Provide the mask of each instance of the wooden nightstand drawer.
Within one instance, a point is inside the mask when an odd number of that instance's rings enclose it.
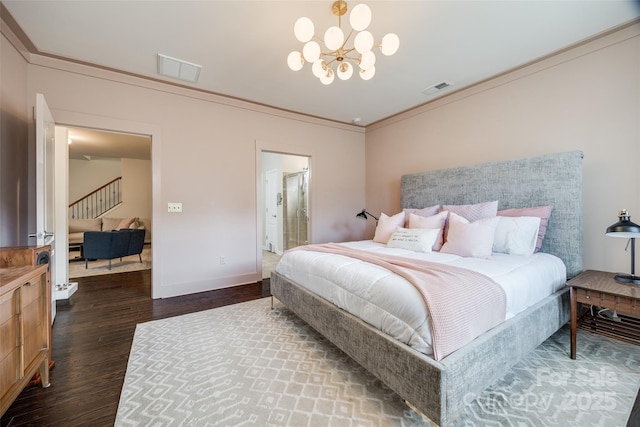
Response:
[[[634,316],[640,316],[640,304],[637,299],[628,297],[609,294],[604,292],[588,290],[589,289],[576,288],[576,292],[577,302],[590,305],[594,305],[600,307],[605,307],[623,314]]]

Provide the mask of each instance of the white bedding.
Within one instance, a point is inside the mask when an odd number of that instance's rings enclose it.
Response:
[[[276,269],[278,273],[347,311],[424,354],[432,355],[432,343],[428,315],[425,303],[416,289],[405,279],[381,267],[344,256],[304,250],[285,252]],[[510,318],[563,287],[566,282],[566,270],[562,261],[553,255],[538,253],[531,256],[517,256],[501,254],[493,254],[490,259],[468,258],[437,252],[424,253],[395,248],[371,241],[343,242],[343,246],[375,252],[382,252],[393,255],[449,264],[479,272],[491,278],[504,289],[507,299],[506,319]]]

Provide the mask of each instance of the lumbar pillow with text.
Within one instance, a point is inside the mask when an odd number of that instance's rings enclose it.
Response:
[[[440,229],[417,229],[397,228],[390,238],[387,244],[388,247],[399,248],[405,249],[417,252],[431,252],[434,244],[440,233]]]
[[[409,228],[414,229],[439,229],[438,236],[434,244],[432,249],[436,251],[440,250],[444,242],[443,234],[448,214],[445,210],[437,214],[427,217],[425,217],[411,213],[409,215]]]

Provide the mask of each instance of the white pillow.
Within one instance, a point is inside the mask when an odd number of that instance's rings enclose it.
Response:
[[[425,229],[419,228],[413,229],[401,228],[397,228],[390,238],[387,244],[388,247],[399,248],[405,249],[417,252],[431,252],[434,244],[437,238],[440,234],[440,229]]]
[[[514,255],[530,255],[534,253],[537,241],[538,231],[540,224],[540,217],[531,217],[523,216],[521,217],[498,217],[499,221],[495,233],[493,247],[494,252],[504,253]]]
[[[398,227],[404,227],[404,219],[405,213],[401,212],[390,217],[383,213],[381,213],[376,229],[373,241],[386,244],[393,233]]]
[[[432,216],[425,217],[411,213],[409,215],[409,228],[414,229],[439,229],[438,236],[433,246],[433,250],[438,251],[440,250],[443,244],[443,233],[447,219],[448,213],[444,211]]]
[[[482,219],[471,223],[464,218],[450,211],[449,216],[449,230],[444,245],[439,252],[454,254],[465,257],[488,258],[491,256],[496,227],[501,217],[494,217]]]

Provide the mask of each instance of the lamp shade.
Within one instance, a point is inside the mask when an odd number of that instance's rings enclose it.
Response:
[[[363,4],[359,4],[354,7],[350,14],[350,24],[352,28],[356,31],[360,31],[364,30],[368,27],[370,23],[372,18],[372,14],[370,9],[367,5]]]
[[[381,47],[381,51],[384,55],[388,56],[392,55],[396,53],[399,47],[399,39],[397,35],[393,33],[389,33],[384,36],[382,40]]]
[[[292,51],[288,56],[287,61],[288,65],[291,70],[296,71],[300,70],[303,66],[304,65],[304,61],[303,57],[301,53],[297,51]]]
[[[377,222],[379,218],[375,216],[366,210],[366,208],[364,209],[362,209],[362,211],[356,214],[356,217],[362,219],[367,220],[369,216],[370,216],[376,220]]]
[[[346,62],[342,62],[338,67],[337,72],[338,77],[342,80],[347,80],[352,76],[353,72],[353,68],[350,63]]]
[[[610,226],[606,230],[606,235],[611,237],[630,238],[636,238],[640,237],[640,226],[630,221],[630,217],[627,210],[623,209],[620,213],[618,222]]]
[[[336,26],[331,26],[333,27],[328,28],[324,36],[324,42],[327,48],[331,50],[336,50],[342,46],[344,42],[344,33],[340,28]]]
[[[311,40],[313,37],[315,29],[313,23],[309,18],[305,17],[300,17],[296,22],[294,26],[294,33],[297,39],[301,42],[305,43]]]
[[[619,212],[619,221],[606,229],[606,236],[628,238],[631,249],[631,274],[617,274],[613,277],[617,282],[622,283],[638,285],[640,286],[640,277],[635,275],[635,239],[640,237],[640,226],[630,221],[628,210],[624,209]]]

